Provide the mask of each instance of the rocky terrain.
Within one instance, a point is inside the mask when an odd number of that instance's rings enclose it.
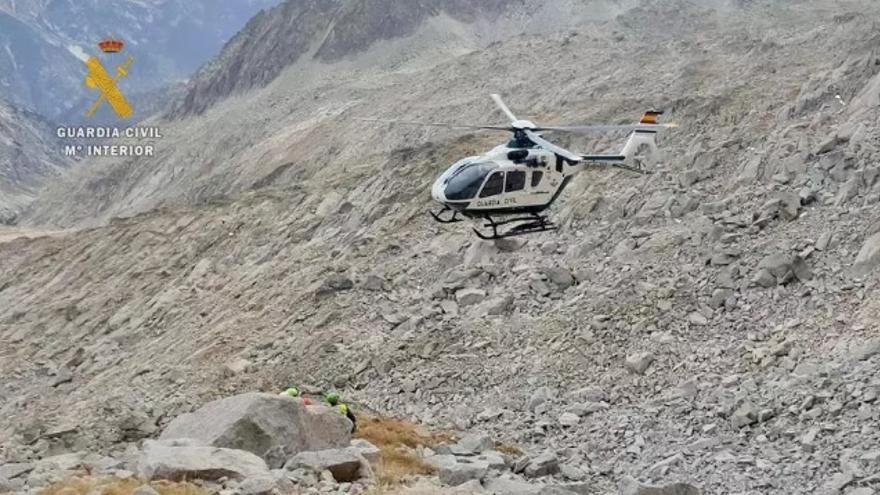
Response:
[[[385,0],[360,0],[354,1],[324,0],[288,0],[282,4],[253,18],[224,49],[223,53],[199,72],[175,114],[201,113],[214,103],[233,93],[264,85],[274,79],[284,68],[305,56],[324,61],[332,61],[367,50],[374,43],[410,35],[429,18],[438,15],[448,15],[453,19],[471,23],[484,16],[496,16],[512,4],[523,4],[522,0],[495,0],[476,3],[456,0],[436,0],[406,4]]]
[[[13,223],[17,220],[20,210],[34,198],[42,185],[48,178],[59,175],[71,163],[62,155],[62,147],[54,138],[53,130],[49,123],[34,113],[26,111],[0,99],[0,225]]]
[[[588,493],[656,493],[638,484],[668,485],[668,493],[766,494],[815,493],[870,494],[880,485],[880,403],[877,279],[880,260],[877,111],[880,104],[880,57],[874,25],[880,6],[869,1],[695,2],[644,1],[608,20],[594,19],[549,34],[517,36],[479,49],[441,35],[457,24],[435,17],[409,36],[335,63],[299,59],[266,86],[217,102],[201,114],[167,122],[162,156],[150,161],[96,163],[52,187],[25,219],[34,224],[77,225],[79,230],[61,236],[12,240],[0,245],[0,454],[5,462],[27,462],[65,452],[116,453],[158,434],[174,418],[215,399],[256,390],[272,392],[295,383],[340,390],[357,408],[402,416],[432,428],[479,435],[520,446],[543,467],[528,482]],[[662,157],[650,177],[592,169],[575,180],[552,211],[561,231],[496,243],[477,241],[464,225],[438,226],[427,216],[429,184],[449,163],[495,144],[507,136],[365,125],[352,116],[501,123],[485,93],[503,92],[514,111],[540,122],[629,121],[646,107],[664,107],[680,127],[661,136]],[[559,140],[560,144],[601,151],[621,146],[621,136]],[[477,465],[457,480],[488,491],[499,476]]]

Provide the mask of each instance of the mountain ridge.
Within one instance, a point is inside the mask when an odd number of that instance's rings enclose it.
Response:
[[[58,0],[50,2],[34,2],[23,6],[15,2],[0,3],[0,21],[5,27],[0,32],[0,66],[0,87],[5,88],[7,99],[19,106],[33,110],[50,119],[72,119],[83,120],[82,116],[92,96],[81,82],[86,72],[76,55],[83,53],[100,53],[96,45],[99,40],[112,35],[123,38],[126,54],[132,54],[136,61],[125,82],[128,94],[148,92],[186,77],[215,53],[229,37],[236,32],[253,13],[275,4],[279,0],[247,0],[240,2],[190,2],[179,0],[159,0],[152,2],[125,0],[118,2],[103,0]]]

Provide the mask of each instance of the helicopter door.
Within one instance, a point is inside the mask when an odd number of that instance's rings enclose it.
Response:
[[[491,174],[488,178],[479,194],[479,198],[483,198],[497,195],[502,193],[504,181],[504,173],[499,171]]]
[[[526,173],[523,171],[509,171],[506,173],[505,186],[505,193],[524,190],[525,186],[526,178]]]

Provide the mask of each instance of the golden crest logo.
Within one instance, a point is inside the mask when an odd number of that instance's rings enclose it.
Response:
[[[121,118],[129,118],[133,113],[133,108],[119,88],[117,82],[128,74],[129,68],[133,62],[133,58],[130,54],[123,64],[115,66],[115,76],[111,76],[97,57],[91,55],[84,61],[89,71],[85,79],[85,84],[88,88],[97,90],[100,94],[86,112],[86,117],[92,117],[104,102],[108,103],[113,111]],[[120,39],[108,38],[98,42],[98,46],[104,53],[118,53],[123,50],[124,42]]]

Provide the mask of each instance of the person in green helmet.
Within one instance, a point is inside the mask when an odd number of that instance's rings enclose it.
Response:
[[[355,416],[348,405],[341,402],[338,395],[334,392],[330,392],[325,395],[325,400],[330,406],[335,408],[352,422],[352,427],[351,431],[353,434],[356,430],[356,420]]]
[[[300,391],[295,387],[292,387],[288,388],[284,391],[279,394],[279,395],[284,396],[290,396],[288,397],[296,398],[300,396]]]

